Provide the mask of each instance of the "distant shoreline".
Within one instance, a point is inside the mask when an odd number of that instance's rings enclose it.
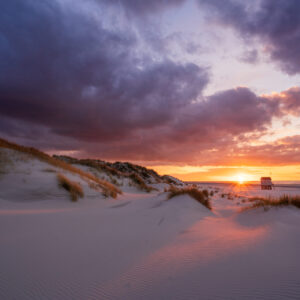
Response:
[[[185,181],[185,183],[194,184],[213,185],[238,185],[238,183],[234,181]],[[295,188],[299,188],[300,190],[300,181],[273,181],[274,187],[282,187]],[[245,182],[244,185],[248,185],[255,186],[260,185],[260,182],[258,181],[247,181],[249,182]]]

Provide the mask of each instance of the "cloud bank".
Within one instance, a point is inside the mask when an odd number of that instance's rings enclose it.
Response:
[[[90,156],[113,160],[129,160],[166,163],[215,164],[240,163],[261,148],[252,148],[244,145],[266,134],[274,119],[288,114],[296,116],[300,114],[300,89],[295,87],[278,94],[262,96],[257,95],[247,87],[239,87],[204,96],[203,92],[211,78],[206,67],[190,62],[180,62],[169,59],[167,53],[155,56],[141,46],[140,33],[132,24],[127,26],[113,25],[106,21],[103,9],[115,7],[141,15],[155,12],[184,2],[180,0],[168,1],[127,1],[89,1],[75,4],[71,1],[55,0],[35,1],[12,0],[0,2],[0,134],[21,143],[40,147],[45,150],[75,151],[76,156]],[[282,50],[282,55],[276,56],[275,52],[282,47],[282,39],[288,39],[288,35],[281,35],[276,26],[265,24],[269,29],[259,27],[263,25],[263,15],[277,9],[268,1],[262,1],[262,7],[249,15],[243,4],[237,4],[227,0],[228,7],[218,14],[222,21],[233,26],[241,25],[240,32],[265,37],[272,47],[269,51],[274,59],[279,60],[290,73],[298,72],[297,61]],[[298,139],[294,138],[289,142],[296,146],[285,148],[280,143],[281,153],[297,149]],[[281,12],[274,13],[275,18],[280,24]],[[215,8],[219,1],[212,0],[209,5]],[[284,12],[288,10],[288,5],[282,5]],[[293,156],[293,161],[298,159],[298,155]],[[274,151],[267,148],[261,151]],[[290,26],[294,29],[295,21]],[[280,157],[288,160],[288,156]]]

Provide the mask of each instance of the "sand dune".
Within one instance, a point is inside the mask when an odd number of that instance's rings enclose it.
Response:
[[[230,186],[221,188],[216,186],[200,186],[216,193],[211,197],[213,210],[209,210],[187,195],[182,195],[167,201],[166,183],[148,183],[157,188],[149,194],[130,184],[127,178],[118,178],[123,193],[116,199],[103,197],[102,193],[90,187],[88,183],[79,176],[67,172],[63,173],[83,185],[84,197],[73,204],[70,200],[68,193],[57,184],[55,167],[51,172],[46,163],[33,159],[18,159],[18,154],[5,150],[14,159],[0,176],[0,234],[1,238],[0,273],[0,299],[198,299],[300,299],[300,263],[298,257],[300,246],[300,210],[290,207],[267,210],[259,209],[241,212],[241,207],[247,206],[249,197],[262,194],[257,188]],[[269,193],[279,195],[287,191],[278,189]]]

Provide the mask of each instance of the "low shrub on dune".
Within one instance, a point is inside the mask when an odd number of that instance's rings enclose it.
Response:
[[[212,209],[210,201],[208,195],[207,191],[201,191],[194,187],[189,187],[179,188],[172,186],[171,186],[167,192],[169,193],[168,198],[169,199],[181,195],[188,195],[203,205],[207,208],[211,210]]]
[[[162,180],[166,183],[170,185],[178,185],[178,184],[174,179],[167,175],[163,175],[162,178]]]
[[[249,199],[249,201],[254,203],[249,207],[246,207],[244,210],[252,209],[262,207],[266,209],[267,209],[271,207],[279,207],[294,206],[300,209],[300,196],[296,195],[296,196],[287,195],[283,195],[278,198],[272,198],[254,197]]]
[[[107,165],[105,162],[89,159],[81,159],[79,160],[73,159],[73,163],[90,167],[91,168],[93,168],[101,172],[103,172],[107,174],[113,176],[117,176],[115,177],[120,178],[122,175],[123,174],[116,169],[112,167]]]
[[[204,189],[203,191],[202,189],[202,192],[207,199],[209,195],[209,194],[208,190]]]
[[[82,198],[84,195],[83,190],[79,183],[69,180],[67,177],[61,174],[58,174],[57,177],[58,182],[59,186],[63,188],[69,192],[71,197],[72,202],[76,202],[78,199],[78,197]]]
[[[132,173],[127,177],[129,178],[142,190],[146,191],[148,193],[154,190],[156,189],[146,184],[142,178],[137,174],[136,173]]]

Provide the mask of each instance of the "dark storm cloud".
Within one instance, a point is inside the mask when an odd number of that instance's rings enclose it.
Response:
[[[68,9],[57,1],[15,1],[0,3],[0,26],[1,30],[0,41],[1,72],[0,79],[0,113],[6,116],[50,127],[54,133],[89,140],[97,139],[110,140],[130,135],[132,128],[146,128],[161,125],[171,118],[174,110],[195,100],[209,80],[205,70],[193,64],[178,64],[168,60],[154,61],[150,58],[141,58],[135,54],[136,38],[133,32],[104,28],[101,21],[75,7]]]
[[[101,13],[103,2],[95,1],[78,2],[68,1],[33,1],[14,0],[0,2],[0,134],[19,143],[36,146],[48,150],[77,150],[81,156],[92,156],[105,159],[113,159],[155,161],[211,163],[215,162],[226,153],[230,153],[240,141],[245,141],[254,135],[258,136],[264,133],[274,117],[286,112],[294,111],[296,90],[286,92],[286,101],[282,103],[282,96],[260,97],[247,88],[240,88],[223,91],[207,97],[202,96],[209,79],[206,69],[191,63],[179,63],[165,58],[164,52],[160,58],[154,58],[140,47],[139,35],[129,26],[109,26]],[[165,1],[166,5],[173,3]]]
[[[199,0],[200,5],[208,6],[211,10],[212,14],[220,21],[225,24],[234,27],[240,33],[243,38],[258,37],[265,46],[266,51],[270,54],[271,59],[278,62],[284,71],[290,74],[295,74],[300,72],[300,2],[297,0],[270,0],[252,1],[226,0]]]
[[[149,1],[141,0],[98,0],[101,2],[105,2],[109,4],[118,5],[119,5],[126,10],[137,14],[145,14],[162,10],[172,6],[178,5],[186,1],[187,0],[153,0]]]
[[[98,146],[93,145],[93,148],[89,148],[88,153],[95,155],[101,153],[101,157],[108,159],[112,159],[154,161],[175,162],[196,163],[206,163],[211,164],[218,161],[228,152],[230,153],[236,146],[240,142],[248,141],[251,136],[258,137],[265,133],[267,128],[271,123],[273,117],[280,114],[277,100],[257,96],[253,92],[246,88],[239,88],[221,92],[206,98],[202,102],[192,103],[173,111],[174,115],[166,124],[153,128],[141,131],[137,128],[132,132],[134,136],[128,139],[114,143]],[[223,160],[222,164],[227,164]]]
[[[266,125],[270,123],[273,117],[279,113],[277,103],[258,96],[249,89],[240,87],[239,88],[223,91],[209,97],[206,109],[211,116],[211,121],[216,128],[223,128],[234,134],[258,130],[258,131],[262,131]]]

